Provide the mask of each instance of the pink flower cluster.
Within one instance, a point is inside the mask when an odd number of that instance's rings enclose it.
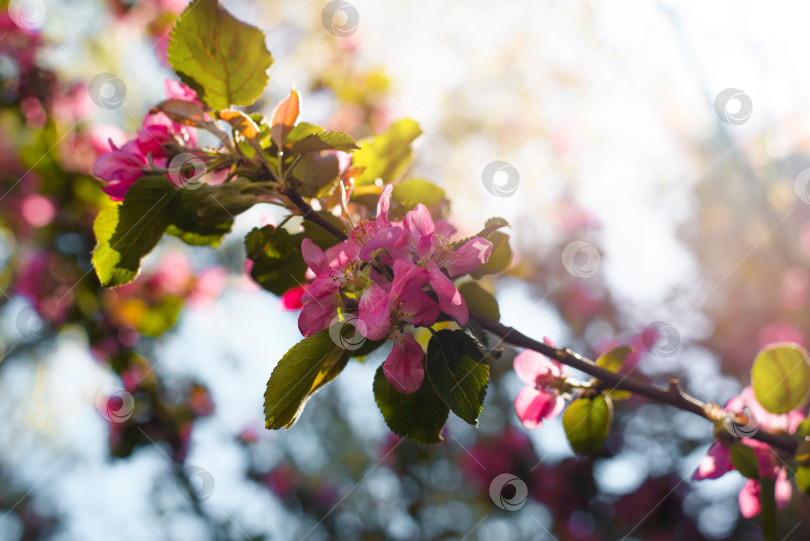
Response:
[[[171,147],[194,147],[197,142],[196,128],[177,124],[162,112],[147,113],[140,130],[134,139],[127,142],[120,149],[110,138],[109,143],[111,150],[98,157],[93,168],[95,175],[108,183],[103,189],[113,200],[119,201],[123,199],[131,185],[143,175],[143,170],[150,167],[150,159],[153,166],[163,168],[167,167]],[[165,80],[166,95],[170,99],[179,99],[200,104],[195,91],[182,83],[172,80]]]
[[[795,433],[804,416],[801,411],[796,410],[780,415],[772,414],[759,404],[753,390],[750,386],[744,389],[740,395],[729,400],[723,409],[737,414],[744,413],[755,418],[748,423],[758,423],[758,428],[771,432],[775,431],[791,433]],[[792,486],[787,475],[786,465],[768,445],[757,440],[746,438],[741,443],[752,448],[756,454],[760,478],[772,479],[775,483],[775,498],[778,508],[784,508],[790,500],[792,493]],[[714,442],[692,476],[693,480],[715,479],[734,469],[730,454],[730,448],[721,442]],[[756,515],[761,511],[759,496],[762,487],[760,481],[755,479],[748,479],[739,494],[738,500],[742,515],[748,519]]]
[[[395,222],[389,219],[390,202],[393,186],[387,185],[378,201],[376,220],[363,222],[354,228],[348,239],[324,251],[307,238],[302,242],[302,253],[314,279],[301,298],[304,303],[299,319],[299,330],[306,337],[329,327],[337,315],[356,314],[356,330],[367,339],[377,341],[389,337],[394,340],[393,349],[383,365],[384,372],[389,382],[402,393],[412,393],[419,389],[424,377],[422,362],[425,355],[421,346],[405,326],[429,326],[436,322],[442,312],[452,317],[461,325],[466,325],[469,317],[467,305],[451,279],[476,270],[488,260],[492,247],[489,241],[476,236],[457,247],[449,239],[456,229],[440,219],[434,222],[427,208],[420,204],[406,214],[402,222]]]
[[[560,385],[562,381],[562,364],[539,353],[527,349],[516,356],[513,362],[513,366],[516,373],[521,380],[528,384],[516,397],[514,405],[518,417],[527,429],[539,428],[542,424],[544,419],[551,419],[560,413],[564,407],[564,400],[560,395]],[[548,337],[544,337],[544,342],[551,347],[557,347]]]

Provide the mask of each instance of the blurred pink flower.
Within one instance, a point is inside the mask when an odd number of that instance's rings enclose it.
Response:
[[[560,363],[532,350],[527,349],[516,356],[513,363],[514,369],[519,378],[529,385],[518,394],[514,403],[516,413],[523,424],[528,429],[540,428],[544,419],[550,419],[559,414],[564,406],[564,401],[555,385],[561,376],[563,367]],[[552,347],[556,347],[549,338],[544,337],[544,342]]]

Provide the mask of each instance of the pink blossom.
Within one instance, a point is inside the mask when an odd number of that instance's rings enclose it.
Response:
[[[742,515],[746,518],[752,518],[761,512],[760,498],[762,487],[760,481],[753,479],[748,479],[738,495],[738,501]],[[787,473],[785,468],[781,468],[775,479],[774,494],[777,508],[781,509],[787,506],[792,496],[792,487],[791,483],[787,478]]]
[[[734,468],[731,462],[729,448],[716,441],[711,446],[691,478],[694,480],[715,479],[720,477]]]
[[[515,371],[519,378],[529,385],[520,392],[515,400],[515,410],[520,420],[527,429],[539,428],[542,424],[544,419],[550,419],[559,414],[564,406],[564,401],[555,385],[562,375],[562,365],[558,362],[532,350],[527,349],[516,356],[513,363]],[[557,347],[546,337],[543,342],[553,347]]]
[[[745,413],[753,417],[753,421],[758,424],[759,428],[770,432],[781,431],[793,434],[804,417],[800,410],[794,410],[786,414],[778,415],[769,412],[759,404],[751,386],[744,388],[740,396],[732,397],[723,408],[727,411],[735,413]],[[792,494],[792,486],[788,479],[784,465],[767,444],[750,438],[743,438],[742,443],[753,450],[757,459],[759,477],[771,479],[775,481],[775,494],[778,507],[782,508],[788,503]],[[693,480],[715,479],[734,469],[730,456],[730,449],[721,443],[715,441],[693,475]],[[762,487],[758,480],[749,479],[740,492],[738,499],[742,515],[750,519],[760,512],[759,495]]]
[[[182,82],[171,79],[165,79],[164,82],[165,94],[168,99],[179,99],[194,102],[201,105],[203,104],[198,98],[197,92]]]
[[[424,356],[422,348],[410,332],[396,332],[394,338],[394,344],[391,352],[383,364],[383,371],[386,378],[400,393],[407,394],[415,392],[422,386],[424,378],[424,371],[422,363]]]
[[[724,409],[731,412],[740,413],[747,407],[759,425],[759,427],[768,431],[781,431],[790,433],[794,433],[797,429],[804,416],[800,410],[793,410],[785,414],[773,414],[760,405],[751,386],[747,386],[742,391],[740,396],[734,397],[727,402]]]
[[[301,309],[303,305],[301,298],[307,290],[305,285],[300,286],[296,286],[286,291],[280,298],[280,305],[283,310],[289,311]]]

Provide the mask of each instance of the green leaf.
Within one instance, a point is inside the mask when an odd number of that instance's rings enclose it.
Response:
[[[329,334],[329,330],[325,329],[299,342],[286,353],[275,367],[267,384],[265,395],[264,410],[267,428],[272,429],[288,428],[294,424],[311,394],[337,374],[329,375],[335,367],[342,369],[341,363],[345,366],[346,351],[338,347],[332,340]]]
[[[761,350],[754,362],[751,373],[752,385],[757,399],[764,408],[775,414],[784,414],[801,405],[807,397],[810,386],[810,368],[807,351],[798,344],[790,343],[776,343],[768,346]]]
[[[478,279],[486,275],[499,273],[509,268],[512,260],[512,251],[509,242],[509,235],[496,231],[489,235],[488,240],[494,245],[487,263],[470,273],[473,278]]]
[[[245,179],[241,178],[234,181],[214,186],[204,184],[193,190],[181,190],[178,215],[175,219],[175,224],[182,229],[190,226],[195,230],[200,226],[209,226],[217,228],[230,221],[256,204],[268,200],[253,193],[253,183]]]
[[[810,418],[806,418],[801,421],[798,426],[796,432],[796,436],[803,438],[810,436]]]
[[[489,235],[498,230],[505,227],[509,227],[509,223],[505,219],[498,217],[492,217],[486,221],[485,226],[480,232],[475,235],[486,239]]]
[[[426,358],[426,372],[435,390],[452,411],[467,423],[475,425],[480,414],[486,394],[490,371],[484,355],[473,338],[462,330],[440,330],[429,340]]]
[[[810,467],[810,441],[801,441],[798,445],[795,455],[796,462],[800,466]]]
[[[460,292],[464,298],[470,312],[491,320],[496,321],[500,319],[499,307],[497,301],[494,296],[484,289],[477,282],[466,282],[459,287]]]
[[[141,258],[154,248],[171,222],[179,192],[168,178],[146,176],[137,180],[128,191],[122,204],[103,209],[96,218],[93,226],[97,242],[93,255],[92,262],[101,284],[108,287],[120,286],[133,280],[139,272]]]
[[[194,226],[187,229],[180,225],[172,224],[167,228],[166,233],[179,238],[184,242],[192,246],[207,246],[218,247],[226,234],[230,233],[233,225],[233,220],[216,225]]]
[[[337,157],[333,155],[320,155],[311,153],[305,155],[296,165],[291,172],[294,178],[300,182],[299,192],[306,197],[318,197],[321,192],[330,188],[333,182],[336,181],[339,175],[339,165]]]
[[[436,393],[427,378],[423,382],[421,387],[418,391],[408,394],[401,394],[386,378],[381,365],[376,372],[373,385],[375,400],[388,427],[397,435],[414,440],[421,443],[438,443],[442,441],[441,431],[447,419],[449,408]]]
[[[353,138],[349,135],[345,133],[337,131],[325,131],[316,127],[319,131],[314,132],[304,136],[290,145],[290,150],[295,153],[303,154],[328,150],[334,150],[348,152],[358,148]],[[296,134],[292,131],[288,137],[288,141]]]
[[[414,208],[420,203],[426,206],[430,206],[439,202],[445,198],[445,191],[435,184],[427,180],[421,179],[411,179],[394,185],[392,194],[392,198],[396,201],[400,202],[407,210]]]
[[[304,236],[310,239],[323,250],[333,246],[339,242],[335,235],[311,220],[303,220]],[[341,219],[326,211],[316,211],[317,214],[327,221],[333,224],[337,229],[342,231],[346,229],[346,225]]]
[[[596,361],[596,365],[612,372],[618,372],[628,356],[634,352],[633,348],[627,345],[623,345],[615,348],[601,356]],[[632,395],[629,391],[614,389],[609,389],[605,392],[614,400],[624,400],[629,399]]]
[[[194,0],[182,13],[172,29],[168,50],[169,63],[184,82],[196,90],[201,99],[214,110],[226,109],[233,105],[250,105],[260,97],[267,83],[268,78],[267,71],[274,60],[264,44],[265,36],[260,30],[235,18],[215,0]]]
[[[374,184],[377,178],[382,179],[383,183],[389,183],[395,180],[409,162],[412,154],[412,143],[422,132],[417,123],[409,119],[405,119],[396,122],[384,133],[372,139],[361,142],[360,149],[353,153],[352,166],[365,168],[362,174],[355,180],[356,186],[361,186]]]
[[[282,228],[278,229],[269,225],[259,229],[255,227],[245,238],[247,257],[254,262],[250,275],[262,287],[277,295],[281,295],[291,288],[301,284],[305,281],[306,265],[302,258],[300,248],[303,237],[302,233],[291,235],[287,230]]]
[[[755,452],[751,447],[735,441],[730,448],[730,457],[733,465],[744,477],[751,479],[759,479],[759,469],[758,460]]]
[[[563,425],[569,443],[574,451],[579,454],[591,454],[597,452],[602,446],[611,428],[613,413],[612,400],[608,397],[599,395],[593,398],[581,398],[570,404],[563,416]]]
[[[769,478],[758,480],[761,486],[759,496],[761,510],[760,511],[760,519],[762,530],[762,534],[765,541],[776,541],[777,523],[777,513],[775,497],[775,481]]]
[[[796,468],[795,479],[797,484],[799,488],[805,495],[810,496],[810,466],[801,466]]]
[[[607,370],[615,373],[619,371],[629,355],[633,353],[634,349],[628,345],[621,345],[600,356],[596,361],[596,365]]]

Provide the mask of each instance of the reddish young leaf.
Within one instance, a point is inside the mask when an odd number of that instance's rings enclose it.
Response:
[[[278,147],[282,147],[287,137],[292,130],[300,113],[299,97],[296,91],[292,90],[290,96],[279,104],[274,110],[271,125],[271,137]]]
[[[179,99],[169,99],[160,103],[151,109],[150,113],[162,112],[174,122],[180,124],[207,129],[211,122],[202,105],[190,101]]]

